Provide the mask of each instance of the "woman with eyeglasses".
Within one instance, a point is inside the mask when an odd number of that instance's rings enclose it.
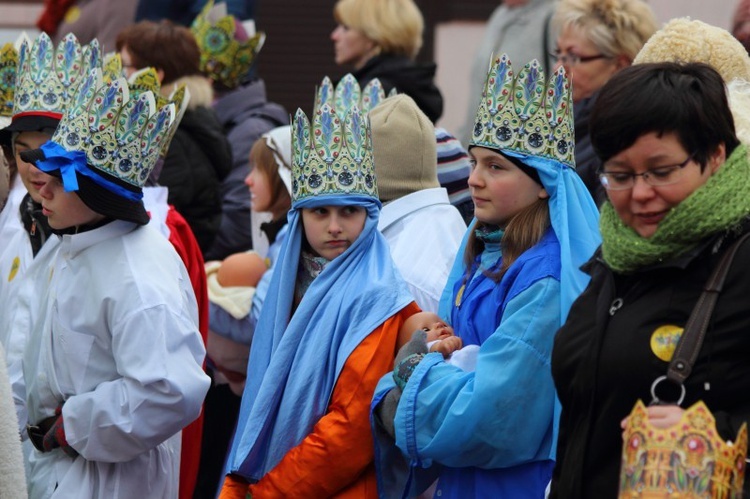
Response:
[[[738,141],[722,77],[707,64],[667,62],[635,65],[615,74],[601,90],[591,115],[591,140],[603,166],[599,176],[608,198],[601,209],[602,247],[582,269],[592,277],[589,286],[574,303],[565,324],[556,335],[552,356],[552,372],[562,409],[557,454],[551,497],[560,498],[618,497],[623,424],[637,400],[679,400],[679,388],[666,382],[652,389],[653,381],[665,374],[679,338],[711,272],[729,246],[750,229],[750,166],[746,147]],[[647,408],[650,425],[664,429],[676,424],[685,409],[701,399],[713,413],[720,437],[733,440],[742,423],[750,420],[750,363],[750,307],[750,243],[740,246],[712,315],[707,334],[684,388],[685,398],[681,405],[658,405]],[[733,113],[747,115],[747,109],[735,108]]]
[[[562,65],[572,80],[575,119],[576,161],[577,170],[598,206],[602,204],[606,197],[597,177],[600,164],[591,146],[589,120],[591,111],[600,89],[615,73],[631,65],[634,58],[647,40],[658,28],[657,20],[649,5],[642,0],[561,0],[551,22],[558,33],[556,50],[550,55],[557,59],[557,64]]]

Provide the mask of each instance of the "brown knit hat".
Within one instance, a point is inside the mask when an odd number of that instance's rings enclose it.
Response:
[[[404,94],[398,94],[384,100],[370,112],[371,128],[374,160],[380,200],[385,203],[424,189],[440,187],[437,175],[437,164],[436,141],[433,124],[410,97]]]

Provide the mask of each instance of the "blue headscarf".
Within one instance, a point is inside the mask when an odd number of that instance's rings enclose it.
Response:
[[[598,227],[599,211],[577,172],[556,160],[509,150],[499,150],[505,155],[518,159],[526,165],[536,169],[543,186],[550,197],[548,202],[551,224],[560,244],[561,254],[561,323],[565,322],[570,306],[585,288],[589,281],[590,277],[579,268],[588,261],[601,243],[601,238]],[[453,283],[462,278],[466,272],[463,257],[469,235],[476,223],[476,219],[470,226],[464,237],[450,273],[440,301],[439,314],[444,320],[449,318],[452,305]],[[488,147],[483,145],[470,147]]]
[[[389,247],[377,228],[381,204],[377,199],[362,195],[326,195],[305,198],[296,202],[289,214],[289,234],[280,252],[268,294],[259,319],[250,353],[246,386],[244,390],[238,424],[227,464],[227,472],[238,474],[250,480],[258,480],[275,467],[288,451],[300,443],[311,431],[320,418],[326,414],[336,381],[348,357],[361,341],[389,318],[408,305],[413,299],[391,259]],[[357,240],[341,255],[328,264],[309,287],[295,312],[291,315],[298,266],[303,238],[301,209],[332,205],[365,207],[367,214],[365,226]]]

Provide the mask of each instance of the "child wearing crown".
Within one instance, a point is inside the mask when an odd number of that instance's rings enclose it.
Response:
[[[296,112],[293,125],[292,208],[288,217],[288,235],[282,247],[253,339],[239,420],[229,460],[221,498],[270,497],[376,497],[377,491],[373,462],[373,442],[369,427],[369,404],[379,376],[392,368],[399,328],[408,316],[419,311],[390,258],[388,245],[377,229],[380,206],[374,173],[368,117],[355,106],[340,117],[326,98],[317,103],[312,127],[301,109]]]
[[[443,294],[439,315],[447,320],[465,345],[479,345],[475,372],[466,372],[445,362],[443,355],[429,352],[421,330],[399,351],[393,373],[382,378],[373,401],[381,496],[400,497],[405,493],[419,494],[436,475],[422,469],[440,463],[436,495],[443,497],[543,497],[554,466],[558,406],[549,367],[553,336],[563,321],[573,300],[589,280],[578,268],[598,247],[597,208],[574,169],[571,87],[562,67],[551,75],[548,84],[538,62],[534,60],[517,72],[506,55],[494,60],[487,76],[483,99],[477,112],[469,151],[473,167],[469,182],[475,206],[476,221],[469,228]],[[396,443],[382,435],[392,428]],[[411,483],[411,491],[402,490]]]
[[[30,458],[29,497],[71,496],[99,498],[150,497],[178,497],[180,430],[197,417],[210,381],[201,368],[205,352],[198,328],[197,305],[185,267],[167,239],[151,226],[142,201],[142,189],[175,118],[172,103],[156,111],[154,96],[148,91],[131,100],[126,82],[121,78],[103,85],[99,70],[93,70],[83,82],[51,140],[38,149],[24,151],[20,157],[49,175],[40,189],[43,211],[59,243],[56,251],[27,277],[37,283],[35,291],[43,297],[35,314],[36,319],[24,352],[23,373],[29,424],[26,431],[35,449]]]

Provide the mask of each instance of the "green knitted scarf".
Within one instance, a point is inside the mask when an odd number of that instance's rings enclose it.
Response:
[[[608,201],[603,205],[600,220],[600,227],[602,238],[602,254],[606,263],[616,272],[629,273],[646,266],[673,259],[693,248],[707,237],[735,226],[750,214],[750,163],[748,159],[746,146],[740,145],[714,175],[703,185],[674,207],[660,223],[655,233],[649,238],[643,238],[622,222]]]

